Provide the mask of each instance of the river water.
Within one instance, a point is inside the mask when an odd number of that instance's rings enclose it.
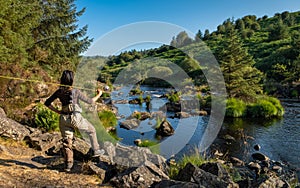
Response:
[[[291,101],[281,102],[285,109],[285,113],[283,118],[270,120],[252,119],[233,119],[224,121],[224,125],[220,135],[232,135],[236,140],[232,142],[227,146],[230,155],[238,157],[246,161],[250,158],[251,154],[255,151],[253,146],[257,144],[261,146],[260,152],[266,155],[271,159],[276,161],[280,161],[290,165],[290,167],[296,169],[299,177],[300,177],[300,107],[300,101]]]
[[[283,118],[279,119],[266,120],[258,119],[237,119],[225,120],[218,137],[231,136],[231,142],[224,145],[229,151],[229,155],[237,157],[245,161],[249,160],[252,153],[256,151],[252,147],[257,144],[261,146],[260,151],[273,160],[280,161],[287,163],[299,171],[300,167],[300,101],[282,102],[285,109],[285,114]],[[157,139],[155,135],[155,120],[146,120],[141,122],[139,127],[133,130],[127,130],[117,125],[117,136],[123,139],[120,142],[126,145],[134,145],[134,140],[139,139],[147,139],[154,140],[161,144],[161,151],[163,155],[168,156],[174,155],[181,156],[194,150],[200,142],[208,122],[209,116],[204,117],[200,116],[180,119],[172,118],[174,113],[166,112],[167,119],[172,125],[175,130],[175,134],[167,138]],[[148,95],[152,95],[152,111],[156,111],[168,101],[163,98],[158,97],[167,91],[167,89],[160,89],[148,87],[140,87],[144,91],[144,96]],[[114,104],[118,109],[118,114],[122,117],[119,122],[124,121],[133,111],[147,111],[145,104],[141,105],[123,104]],[[114,92],[112,99],[117,101],[125,98]],[[128,100],[138,97],[126,95]],[[126,91],[118,91],[118,93],[126,93]]]

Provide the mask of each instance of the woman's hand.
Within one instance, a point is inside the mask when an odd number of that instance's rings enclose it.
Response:
[[[102,90],[98,88],[96,91],[98,96],[99,94],[101,97],[102,93]]]
[[[102,94],[102,90],[98,88],[97,91],[96,89],[97,95],[91,99],[95,102],[99,99]]]

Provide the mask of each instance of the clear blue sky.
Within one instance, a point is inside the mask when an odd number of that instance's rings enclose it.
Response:
[[[255,15],[259,17],[266,15],[270,17],[279,12],[280,13],[284,11],[294,12],[300,10],[300,0],[204,0],[206,1],[200,0],[76,0],[75,3],[77,6],[78,10],[84,7],[86,8],[86,12],[79,19],[79,26],[88,25],[88,35],[96,41],[100,37],[109,32],[121,26],[143,21],[160,21],[178,25],[179,26],[185,28],[195,34],[199,29],[203,32],[208,28],[210,32],[216,30],[216,27],[228,18],[240,18],[246,15]]]

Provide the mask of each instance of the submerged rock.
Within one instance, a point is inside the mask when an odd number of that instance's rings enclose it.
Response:
[[[268,161],[269,159],[267,156],[261,153],[257,152],[258,153],[254,153],[253,152],[252,157],[254,160],[263,161]]]
[[[186,112],[177,112],[176,114],[175,112],[175,117],[178,118],[187,118],[191,116],[192,115]]]
[[[258,151],[262,148],[261,147],[259,144],[256,144],[256,146],[255,144],[253,148],[257,151]]]
[[[124,121],[120,123],[120,126],[126,129],[131,130],[129,129],[134,129],[138,127],[140,123],[140,120],[136,119],[127,119],[129,120],[124,120]]]
[[[147,119],[151,117],[151,114],[148,112],[142,112],[134,111],[129,117],[128,119],[133,119],[135,118],[142,121]]]

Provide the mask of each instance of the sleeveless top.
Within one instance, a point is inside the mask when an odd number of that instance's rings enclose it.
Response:
[[[75,104],[79,105],[79,100],[81,100],[86,103],[91,104],[93,103],[93,100],[90,98],[84,95],[80,90],[76,89],[59,88],[59,89],[54,92],[45,102],[44,104],[47,106],[50,106],[53,101],[58,98],[62,104],[63,107],[68,105],[71,104]]]

